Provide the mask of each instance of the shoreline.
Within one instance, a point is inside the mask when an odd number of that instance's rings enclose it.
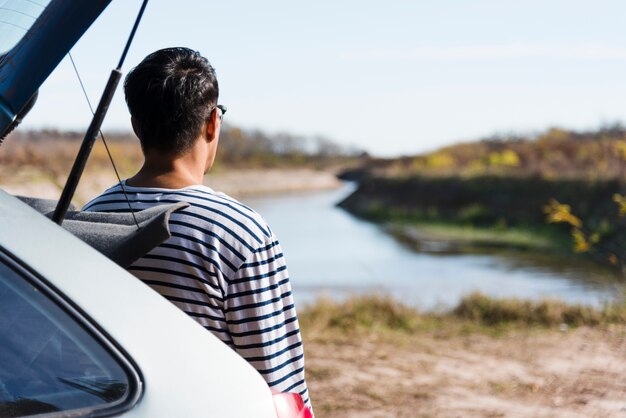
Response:
[[[621,197],[623,187],[618,179],[550,178],[480,175],[465,178],[458,175],[432,177],[423,175],[397,176],[372,175],[339,205],[355,215],[381,223],[394,222],[418,226],[397,233],[412,242],[432,241],[435,248],[443,246],[431,236],[444,236],[457,247],[514,247],[524,250],[552,251],[590,260],[618,270],[623,269],[624,261],[623,257],[624,237],[615,196]],[[563,211],[576,220],[576,225],[567,225],[569,218],[560,218]]]
[[[215,173],[208,173],[204,179],[204,184],[216,191],[222,192],[237,198],[253,195],[267,195],[291,192],[299,192],[339,188],[342,183],[333,172],[303,168],[272,168],[270,169],[222,169]],[[35,169],[25,169],[10,175],[3,175],[0,181],[0,188],[11,194],[29,196],[50,199],[58,199],[61,193],[61,187],[65,182],[65,178],[54,178],[50,175]],[[117,183],[117,179],[112,171],[96,170],[90,170],[88,166],[77,188],[73,202],[78,208],[108,188]],[[121,177],[126,178],[126,174]]]
[[[205,177],[204,184],[213,189],[230,195],[234,197],[266,195],[294,192],[335,189],[341,187],[342,183],[333,172],[306,168],[272,168],[270,169],[247,169],[221,170],[216,173],[208,173]]]
[[[554,237],[531,228],[511,227],[503,228],[460,225],[450,222],[410,222],[393,221],[385,223],[386,230],[400,241],[404,242],[422,252],[468,252],[501,250],[505,249],[522,251],[541,252],[546,251],[564,256],[560,243],[556,241]]]

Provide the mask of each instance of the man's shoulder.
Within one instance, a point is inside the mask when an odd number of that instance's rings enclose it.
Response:
[[[267,223],[258,212],[234,198],[224,193],[216,191],[204,185],[197,185],[179,189],[169,189],[129,187],[118,184],[108,189],[85,205],[83,210],[94,211],[128,211],[129,204],[135,211],[161,204],[169,204],[179,202],[186,202],[191,205],[185,210],[172,214],[173,218],[188,225],[204,229],[205,226],[218,230],[221,235],[230,240],[245,242],[245,246],[250,250],[263,245],[272,240],[272,233]]]
[[[274,240],[272,232],[263,217],[253,209],[234,198],[224,193],[215,191],[207,186],[195,186],[187,189],[183,192],[171,192],[168,196],[174,196],[178,199],[191,204],[185,210],[171,214],[173,220],[183,222],[185,228],[198,228],[205,234],[208,230],[210,235],[218,239],[221,244],[236,250],[246,258],[246,255],[256,251]],[[215,237],[214,233],[218,234],[219,238]]]
[[[198,186],[189,191],[185,200],[195,207],[208,210],[213,213],[224,216],[228,219],[241,225],[253,226],[269,232],[269,229],[265,220],[258,212],[233,197],[205,186]]]
[[[119,197],[116,195],[121,194],[123,197],[123,191],[119,182],[104,191],[89,201],[82,207],[81,211],[107,211],[105,210],[101,210],[98,206],[103,204],[105,202],[113,202]]]

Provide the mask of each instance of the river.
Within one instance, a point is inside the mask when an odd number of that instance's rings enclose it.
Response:
[[[613,273],[587,264],[525,253],[491,254],[437,254],[416,252],[399,242],[379,225],[356,218],[334,205],[353,190],[354,184],[345,184],[342,188],[328,191],[305,192],[245,198],[241,200],[262,214],[282,243],[296,299],[300,304],[311,302],[323,295],[339,300],[356,294],[371,293],[385,293],[413,306],[425,309],[452,307],[465,295],[473,291],[479,291],[492,296],[537,299],[548,297],[598,306],[612,299],[623,286]]]

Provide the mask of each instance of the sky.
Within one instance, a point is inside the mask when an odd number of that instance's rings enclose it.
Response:
[[[220,102],[228,107],[226,121],[239,127],[309,136],[323,135],[341,144],[360,147],[375,155],[390,156],[414,154],[499,133],[535,133],[552,126],[576,129],[592,129],[606,123],[626,120],[626,2],[619,0],[580,1],[576,0],[444,0],[414,1],[322,0],[313,2],[278,0],[259,1],[151,0],[123,68],[125,74],[151,51],[168,46],[186,46],[200,51],[215,67],[220,85]],[[97,103],[111,69],[116,65],[142,1],[138,0],[114,0],[71,51],[93,103]],[[69,60],[65,59],[40,89],[38,104],[24,121],[24,128],[86,129],[91,116]],[[129,116],[119,88],[104,124],[104,131],[130,130]]]

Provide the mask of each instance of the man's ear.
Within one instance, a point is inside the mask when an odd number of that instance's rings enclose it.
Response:
[[[216,107],[211,113],[207,121],[206,126],[206,138],[207,142],[211,142],[216,139],[219,134],[219,111]]]

